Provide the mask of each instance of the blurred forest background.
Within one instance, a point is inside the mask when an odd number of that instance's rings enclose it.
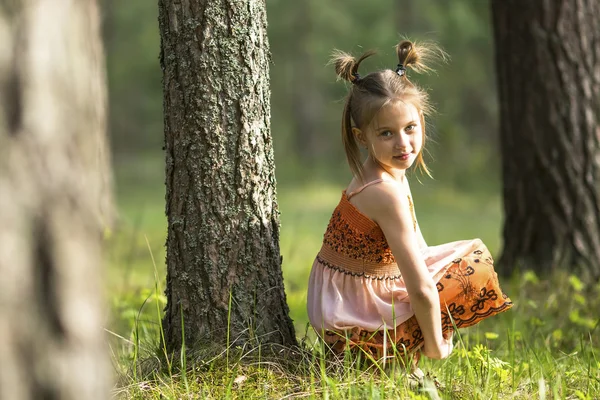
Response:
[[[301,1],[267,0],[269,26],[268,31],[273,61],[271,69],[272,109],[272,133],[274,137],[279,184],[311,178],[337,179],[348,174],[339,131],[342,101],[347,91],[342,83],[336,83],[333,67],[326,65],[332,50],[337,48],[357,54],[372,48],[379,50],[379,55],[366,62],[363,73],[382,68],[396,68],[393,46],[405,35],[412,40],[434,40],[451,55],[450,63],[438,65],[435,74],[420,76],[414,73],[410,77],[429,89],[438,113],[431,121],[430,134],[434,142],[429,148],[435,179],[467,189],[481,188],[482,182],[493,183],[486,190],[494,190],[498,180],[497,117],[492,38],[488,2],[473,0],[458,0],[450,3],[440,0],[405,1],[401,0],[375,0],[368,2],[355,0]],[[158,58],[160,44],[156,3],[143,0],[123,2],[104,0],[105,41],[110,89],[110,132],[116,167],[130,169],[138,157],[160,159],[163,139],[161,74]]]
[[[332,49],[337,48],[357,54],[375,48],[380,54],[366,61],[360,69],[363,74],[382,68],[395,68],[397,62],[393,47],[404,36],[417,41],[435,41],[451,56],[450,62],[434,66],[437,72],[427,75],[411,74],[411,78],[429,90],[437,112],[429,122],[428,164],[435,179],[417,176],[422,183],[412,182],[418,218],[426,239],[431,244],[480,236],[495,255],[500,251],[501,216],[497,108],[489,2],[477,0],[422,0],[418,1],[398,0],[307,0],[301,1],[267,0],[268,33],[272,55],[271,76],[271,125],[274,141],[279,202],[281,211],[281,246],[286,292],[298,334],[306,331],[305,291],[308,274],[328,220],[341,192],[351,177],[341,142],[340,121],[346,88],[342,82],[337,82],[333,67],[327,65]],[[145,0],[102,0],[110,107],[109,128],[120,213],[119,223],[112,237],[109,255],[108,290],[115,319],[110,327],[125,336],[134,317],[140,314],[140,307],[164,280],[164,246],[165,242],[163,124],[161,73],[158,57],[160,48],[157,2]],[[158,301],[165,301],[159,288]],[[154,309],[151,320],[159,320]]]

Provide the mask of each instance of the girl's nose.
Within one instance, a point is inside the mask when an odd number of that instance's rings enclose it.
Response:
[[[409,145],[409,139],[406,135],[402,134],[399,134],[395,144],[395,147],[398,149],[406,149]]]

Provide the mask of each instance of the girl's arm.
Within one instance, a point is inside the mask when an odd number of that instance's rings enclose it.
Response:
[[[415,232],[407,196],[401,193],[396,185],[375,185],[364,190],[360,200],[360,208],[380,226],[393,253],[405,283],[412,307],[424,337],[424,346],[423,353],[430,358],[446,358],[451,350],[448,343],[442,335],[440,303],[438,291],[419,250],[419,240]]]

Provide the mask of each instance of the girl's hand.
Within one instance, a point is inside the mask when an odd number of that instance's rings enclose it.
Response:
[[[448,357],[453,351],[453,347],[452,336],[448,338],[443,338],[440,343],[436,346],[428,346],[424,345],[421,350],[422,354],[429,358],[436,359],[444,359]]]

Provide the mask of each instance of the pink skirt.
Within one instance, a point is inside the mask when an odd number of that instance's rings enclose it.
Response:
[[[338,354],[348,348],[367,352],[377,359],[396,348],[396,354],[415,351],[423,345],[423,336],[411,306],[402,276],[356,274],[339,266],[332,265],[318,256],[313,265],[309,281],[307,305],[309,319],[317,334]],[[445,336],[451,334],[455,326],[459,328],[471,326],[486,318],[512,308],[512,301],[501,291],[491,255],[485,245],[478,239],[448,243],[423,249],[423,256],[430,273],[437,285],[440,298],[442,327]]]

